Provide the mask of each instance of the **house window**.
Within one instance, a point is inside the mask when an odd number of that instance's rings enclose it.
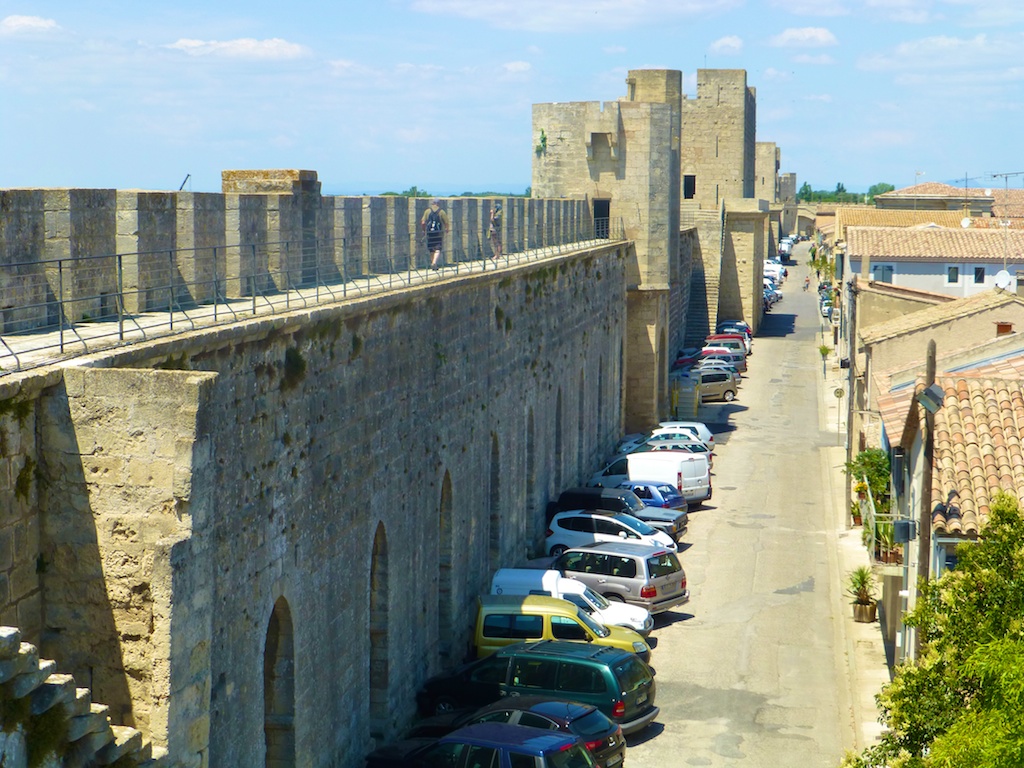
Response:
[[[947,266],[946,271],[946,284],[951,285],[957,285],[960,281],[960,270],[959,266]]]
[[[873,281],[884,283],[893,283],[894,266],[890,265],[876,264],[871,266],[871,276]]]
[[[985,280],[985,267],[974,267],[974,284],[983,284]]]

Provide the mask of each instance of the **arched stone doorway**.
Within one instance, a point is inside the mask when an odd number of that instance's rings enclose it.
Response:
[[[376,738],[389,736],[389,655],[388,651],[389,599],[388,548],[384,523],[378,523],[374,537],[371,561],[369,599],[370,685],[370,734]]]
[[[501,471],[499,442],[496,433],[491,432],[491,450],[489,496],[489,524],[488,559],[489,571],[493,571],[500,567],[501,561],[501,542],[500,485]]]
[[[264,653],[264,725],[267,768],[292,768],[296,765],[295,750],[294,716],[295,712],[294,652],[293,624],[287,601],[281,596],[275,603],[268,625]]]
[[[446,470],[443,480],[438,512],[438,540],[439,544],[438,559],[439,567],[438,590],[438,654],[442,668],[446,668],[455,660],[453,654],[453,615],[452,570],[453,547],[452,542],[452,485],[450,475]]]

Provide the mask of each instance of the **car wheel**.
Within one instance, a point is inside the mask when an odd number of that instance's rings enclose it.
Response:
[[[625,602],[623,597],[616,593],[605,593],[603,596],[610,601],[614,602],[623,603]]]
[[[551,556],[557,557],[561,555],[567,551],[567,547],[559,544],[552,547],[550,551]]]
[[[434,701],[433,710],[434,715],[438,715],[447,714],[453,712],[458,708],[454,700],[449,697],[442,696]]]
[[[726,390],[723,396],[726,402],[732,402],[735,398],[735,393],[731,390]]]

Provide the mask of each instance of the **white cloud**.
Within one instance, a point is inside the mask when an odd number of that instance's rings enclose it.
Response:
[[[829,94],[813,94],[805,97],[806,100],[809,101],[825,103],[830,103],[833,101],[833,97]]]
[[[618,30],[646,23],[663,24],[682,17],[705,16],[741,7],[744,0],[673,0],[670,4],[660,0],[591,0],[585,3],[578,0],[492,0],[486,3],[475,0],[413,0],[410,7],[415,11],[445,17],[459,17],[481,21],[497,28],[525,30],[550,33],[565,32],[577,33],[582,30],[595,28]]]
[[[766,80],[783,81],[791,79],[792,72],[769,67],[762,71],[761,75]]]
[[[897,45],[889,54],[881,53],[862,58],[858,63],[859,68],[867,70],[896,72],[927,71],[982,72],[997,78],[1002,74],[1019,68],[1019,51],[1023,41],[1021,37],[1002,37],[979,34],[971,38],[960,38],[948,36],[934,36],[906,42]]]
[[[301,58],[311,53],[306,47],[277,38],[261,40],[246,38],[225,41],[188,39],[184,38],[163,47],[181,51],[192,56],[214,56],[226,58],[260,59],[265,60],[281,60]]]
[[[922,24],[941,19],[941,15],[933,14],[931,10],[932,0],[865,0],[865,7],[872,15],[877,14],[886,20],[914,24]]]
[[[769,42],[773,47],[823,47],[837,45],[838,41],[831,31],[825,28],[817,27],[805,27],[803,28],[789,28],[772,38]]]
[[[733,35],[720,38],[712,43],[709,47],[710,52],[718,54],[737,54],[741,52],[743,48],[743,41],[740,37]]]
[[[514,61],[503,64],[502,66],[506,73],[511,73],[513,74],[526,72],[531,69],[531,65],[529,62],[521,61]]]
[[[607,46],[601,49],[606,54],[612,55],[625,53],[628,51],[625,47],[617,45],[613,45],[611,46]]]
[[[843,0],[773,0],[772,5],[794,15],[811,16],[837,16],[846,15],[850,13]]]
[[[47,33],[58,30],[59,26],[55,20],[35,16],[11,15],[0,20],[0,36],[36,35],[40,33]]]
[[[816,65],[830,65],[834,63],[834,59],[830,56],[826,54],[814,55],[804,54],[794,56],[794,62],[802,64]]]

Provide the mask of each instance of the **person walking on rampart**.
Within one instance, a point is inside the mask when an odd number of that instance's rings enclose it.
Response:
[[[502,240],[502,203],[496,202],[492,207],[490,216],[489,237],[492,248],[492,258],[496,260],[502,256],[503,249]]]
[[[445,210],[440,207],[441,200],[435,197],[424,212],[421,222],[421,230],[425,233],[427,249],[431,256],[431,268],[436,270],[439,266],[442,256],[444,234],[449,230],[449,221]]]

